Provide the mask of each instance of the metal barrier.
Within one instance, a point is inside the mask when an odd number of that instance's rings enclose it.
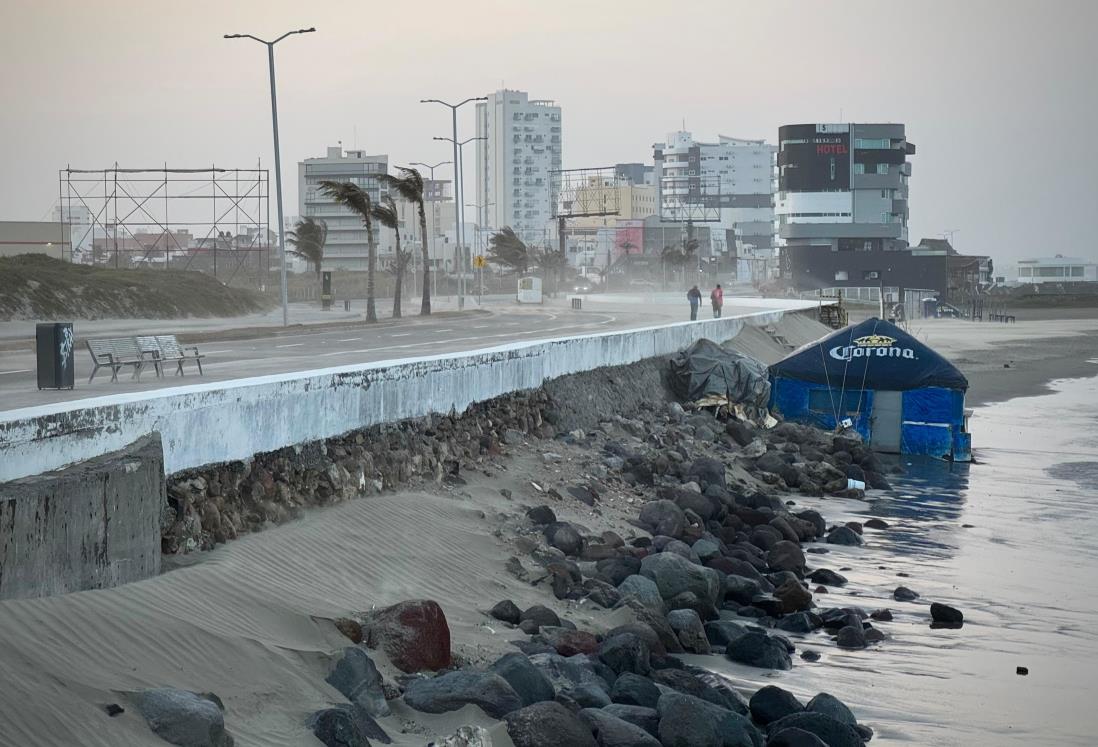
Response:
[[[571,308],[574,310],[582,310],[582,298],[576,297],[571,298]]]

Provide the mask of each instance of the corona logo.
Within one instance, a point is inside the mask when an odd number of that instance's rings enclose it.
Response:
[[[834,347],[829,351],[831,356],[836,359],[848,362],[857,358],[883,357],[908,359],[913,360],[917,359],[912,348],[905,348],[893,347],[897,339],[883,335],[873,334],[854,339],[852,345]]]
[[[896,342],[895,338],[882,335],[873,334],[852,340],[857,345],[863,347],[890,347]]]

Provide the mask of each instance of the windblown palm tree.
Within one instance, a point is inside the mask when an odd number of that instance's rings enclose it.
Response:
[[[394,303],[393,318],[401,318],[402,285],[404,272],[412,253],[402,250],[399,228],[400,222],[396,204],[388,194],[381,197],[381,204],[375,203],[371,207],[372,217],[378,222],[394,231],[395,239],[395,256],[389,268],[395,275]]]
[[[531,253],[527,246],[515,233],[511,227],[505,226],[500,230],[490,236],[487,258],[492,263],[508,267],[522,274],[527,273],[531,258]]]
[[[294,247],[289,252],[311,263],[314,267],[319,283],[321,276],[321,267],[328,231],[326,223],[322,220],[318,221],[311,217],[306,217],[295,222],[294,229],[286,234],[287,241]]]
[[[366,322],[377,322],[375,299],[376,246],[373,234],[372,202],[368,193],[353,183],[329,181],[321,181],[318,186],[325,195],[360,216],[366,228],[368,247],[367,288],[367,301]]]
[[[385,174],[380,176],[382,183],[386,185],[403,200],[417,205],[420,230],[420,237],[423,268],[423,293],[421,307],[421,314],[428,316],[431,312],[430,279],[430,259],[424,199],[424,183],[421,175],[416,169],[408,167],[398,167],[399,176]]]
[[[534,262],[542,271],[542,276],[548,283],[548,290],[551,294],[556,292],[562,273],[568,264],[565,252],[557,248],[546,247],[546,248],[533,250],[532,255]]]

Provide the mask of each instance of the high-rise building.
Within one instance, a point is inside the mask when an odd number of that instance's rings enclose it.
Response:
[[[561,169],[561,108],[549,100],[532,100],[523,91],[501,90],[487,96],[489,100],[476,104],[476,135],[487,139],[476,141],[476,186],[477,223],[495,230],[509,225],[525,242],[543,244],[548,238],[554,203],[557,198],[550,172]]]
[[[343,150],[341,146],[327,147],[326,157],[308,158],[299,163],[299,212],[301,216],[324,221],[329,228],[323,263],[323,269],[366,270],[368,253],[367,232],[360,217],[323,194],[317,185],[322,181],[351,182],[365,190],[376,203],[386,191],[378,177],[388,171],[388,155],[367,155],[361,150]],[[374,235],[379,258],[394,252],[393,232],[374,223]]]
[[[429,254],[434,268],[446,267],[445,261],[451,259],[456,245],[456,218],[455,205],[451,191],[451,181],[424,179],[424,208],[427,227]],[[402,225],[401,230],[402,248],[413,249],[416,253],[412,260],[413,266],[418,267],[421,261],[420,229],[418,208],[415,204],[398,200],[396,202]]]
[[[666,220],[708,224],[715,237],[714,250],[719,254],[736,255],[747,249],[768,249],[772,243],[773,221],[772,192],[772,161],[776,148],[762,140],[748,140],[720,135],[716,142],[698,142],[690,132],[679,131],[668,134],[666,142],[654,144],[655,181],[659,194],[661,216]]]

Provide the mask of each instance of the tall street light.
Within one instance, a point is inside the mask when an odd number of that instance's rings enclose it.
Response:
[[[429,170],[430,174],[430,179],[434,182],[434,169],[444,165],[452,165],[454,161],[443,161],[433,165],[420,162],[412,162],[408,165],[415,166],[421,166]]]
[[[246,38],[267,45],[269,68],[274,149],[278,227],[280,276],[280,289],[283,323],[283,327],[288,326],[288,299],[283,206],[280,160],[274,57],[274,45],[291,35],[315,32],[315,27],[287,32],[272,41],[267,41],[250,34],[226,34],[223,38],[230,39]]]
[[[422,99],[419,103],[436,103],[450,108],[452,115],[452,138],[450,139],[453,144],[453,160],[455,168],[455,204],[458,208],[456,217],[458,222],[457,229],[458,236],[462,235],[464,222],[461,208],[463,195],[461,194],[459,174],[461,167],[457,137],[457,118],[456,113],[458,108],[472,101],[487,101],[487,97],[470,97],[456,104],[452,104],[438,99]],[[463,257],[459,286],[459,309],[464,309],[464,295],[462,291],[464,280],[464,259]]]
[[[458,156],[456,173],[458,180],[458,192],[460,196],[455,204],[461,219],[457,228],[459,248],[461,256],[461,273],[459,277],[459,309],[464,308],[464,297],[465,273],[468,268],[466,259],[465,236],[464,232],[465,226],[464,211],[461,200],[464,195],[463,176],[464,172],[463,165],[463,149],[466,144],[478,140],[488,140],[483,136],[475,136],[462,141],[454,143]],[[439,137],[434,137],[433,140],[456,142],[450,138]]]

